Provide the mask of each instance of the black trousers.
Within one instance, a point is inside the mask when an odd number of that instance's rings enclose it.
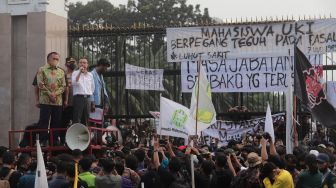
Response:
[[[50,128],[59,128],[61,127],[62,107],[63,106],[47,105],[41,104],[40,107],[40,114],[39,127],[42,129],[48,129],[49,125],[49,121],[50,123]],[[40,138],[41,142],[44,142],[48,140],[48,132],[44,132],[46,131],[40,133]],[[53,135],[53,140],[54,144],[57,143],[59,135],[59,131],[55,131]]]
[[[69,106],[63,109],[62,120],[62,124],[61,128],[65,128],[69,127],[72,123],[73,117],[73,107],[71,106]],[[60,139],[61,143],[65,143],[65,139],[66,131],[62,131],[61,133],[60,131]]]
[[[90,110],[90,105],[91,105],[89,97],[90,96],[76,95],[73,98],[73,123],[81,123],[84,125],[88,125],[88,121]]]

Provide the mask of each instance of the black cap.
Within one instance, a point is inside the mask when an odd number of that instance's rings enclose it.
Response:
[[[110,67],[110,64],[108,60],[104,58],[102,58],[98,60],[97,65],[98,66],[102,65],[105,66]]]
[[[77,61],[75,59],[71,57],[67,57],[66,59],[66,63],[73,63]]]
[[[318,157],[317,155],[317,160],[318,162],[325,163],[330,161],[330,159],[328,155],[324,153],[319,153]]]

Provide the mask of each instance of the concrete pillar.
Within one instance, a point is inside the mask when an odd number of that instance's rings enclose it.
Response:
[[[1,128],[0,135],[0,141],[1,145],[6,145],[8,142],[8,130],[11,129],[13,104],[12,97],[13,92],[12,91],[12,50],[12,41],[11,34],[12,28],[11,15],[7,13],[2,13],[0,16],[0,74],[0,115]]]
[[[39,113],[39,109],[35,107],[35,101],[32,83],[38,68],[46,63],[46,57],[49,52],[54,51],[59,52],[61,57],[61,64],[63,64],[67,55],[67,14],[65,0],[0,0],[0,72],[0,105],[0,120],[1,124],[0,139],[0,145],[8,146],[8,130],[23,130],[26,126],[38,121]],[[13,146],[16,147],[20,136],[16,134]]]

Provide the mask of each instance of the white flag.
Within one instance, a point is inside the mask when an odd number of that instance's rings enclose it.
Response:
[[[183,138],[187,139],[189,135],[188,134],[186,127],[190,122],[189,109],[186,107],[182,105],[168,99],[161,96],[160,99],[160,120],[159,129],[157,129],[157,133],[161,135],[165,135]]]
[[[198,107],[197,124],[197,134],[209,127],[210,125],[215,123],[216,121],[216,112],[214,106],[212,102],[211,91],[211,87],[206,77],[206,74],[202,65],[200,68],[199,78],[197,79],[194,86],[191,100],[190,113],[190,114],[195,121],[196,121],[196,117],[197,109]],[[199,89],[198,86],[198,80],[199,79]],[[199,96],[198,98],[197,94],[198,92]],[[197,105],[197,101],[198,99],[198,103]],[[195,134],[196,132],[192,133]],[[195,124],[194,127],[196,126]]]
[[[39,141],[40,140],[36,140],[37,152],[37,167],[36,172],[35,183],[34,188],[47,188],[48,186],[48,184],[46,172],[44,161],[41,148]]]
[[[266,114],[265,123],[264,132],[265,132],[269,133],[271,137],[273,142],[275,141],[274,131],[273,122],[272,118],[271,111],[269,104],[268,105]]]

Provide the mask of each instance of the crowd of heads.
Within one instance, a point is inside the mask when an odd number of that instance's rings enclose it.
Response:
[[[186,146],[181,139],[161,136],[152,133],[150,140],[144,139],[147,143],[141,141],[147,134],[134,138],[134,127],[125,128],[123,144],[115,144],[113,148],[105,147],[101,150],[95,151],[91,155],[76,149],[70,153],[51,156],[45,154],[45,161],[50,187],[54,187],[56,178],[63,177],[63,187],[72,187],[76,175],[75,164],[78,163],[79,185],[83,187],[106,187],[113,184],[113,187],[141,187],[142,183],[144,187],[191,187],[192,171],[195,176],[195,187],[271,187],[278,183],[285,187],[322,187],[322,185],[336,185],[336,179],[334,175],[335,153],[335,146],[332,142],[312,140],[295,146],[292,152],[287,152],[286,147],[280,139],[273,140],[268,134],[245,135],[241,140],[230,140],[226,146],[220,146],[217,139],[213,144],[198,143],[196,139],[191,138]],[[1,152],[1,164],[0,177],[4,180],[10,172],[12,177],[8,178],[11,187],[18,187],[26,182],[24,177],[29,176],[36,171],[36,160],[35,153],[14,154],[2,147]],[[107,175],[112,181],[106,184],[102,183]],[[246,142],[247,137],[252,137],[253,142]],[[142,130],[138,129],[135,131],[152,131],[147,129]],[[12,168],[15,172],[11,174]],[[307,177],[311,181],[306,181]],[[24,187],[29,187],[27,183]]]

